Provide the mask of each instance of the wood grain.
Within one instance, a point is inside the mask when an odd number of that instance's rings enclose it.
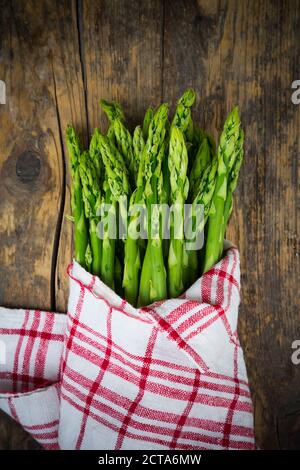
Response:
[[[0,410],[0,451],[3,450],[41,450],[41,446],[20,426],[16,425],[15,421],[7,415]]]
[[[130,126],[140,121],[146,106],[165,100],[173,104],[187,86],[197,89],[198,99],[194,114],[196,120],[216,136],[220,133],[226,114],[235,103],[240,106],[246,137],[246,153],[227,237],[238,245],[241,253],[242,291],[239,331],[244,350],[255,407],[255,426],[258,445],[262,448],[300,448],[300,368],[291,363],[291,344],[300,335],[299,268],[299,151],[300,107],[291,103],[291,82],[300,78],[300,3],[292,0],[150,0],[146,2],[135,0],[69,1],[0,1],[0,78],[6,81],[8,92],[7,106],[0,105],[0,305],[66,309],[68,286],[65,270],[71,259],[71,225],[62,217],[69,212],[69,191],[63,135],[67,122],[73,122],[86,142],[94,127],[107,125],[98,103],[101,97],[119,100],[123,104]]]
[[[107,124],[106,118],[98,105],[101,98],[118,100],[122,103],[128,122],[131,126],[141,122],[147,106],[152,105],[156,106],[160,103],[162,94],[162,52],[163,2],[156,0],[149,0],[145,2],[138,2],[134,0],[115,0],[100,2],[82,2],[82,57],[85,70],[88,114],[90,131],[99,126],[105,131]]]

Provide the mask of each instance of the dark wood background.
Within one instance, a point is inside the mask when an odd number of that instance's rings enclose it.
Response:
[[[69,183],[64,135],[67,123],[72,122],[86,139],[95,126],[106,124],[98,105],[100,97],[120,100],[132,125],[141,120],[145,109],[149,104],[156,105],[163,100],[173,103],[186,87],[193,86],[199,95],[193,116],[216,136],[231,106],[239,104],[246,135],[246,155],[235,200],[235,206],[227,237],[238,245],[241,253],[242,285],[239,331],[245,354],[255,409],[255,424],[257,443],[262,448],[300,448],[300,368],[291,363],[291,343],[300,336],[299,273],[299,196],[300,107],[291,103],[291,83],[300,77],[300,2],[291,0],[143,0],[56,1],[50,0],[0,1],[0,77],[7,85],[7,105],[0,105],[0,305],[32,307],[65,311],[68,292],[66,268],[72,257],[71,224],[63,217],[69,213]],[[0,417],[0,448],[33,448],[38,447],[10,419]]]

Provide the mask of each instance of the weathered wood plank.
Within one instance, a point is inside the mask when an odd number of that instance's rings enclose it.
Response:
[[[300,149],[299,130],[300,108],[291,103],[291,83],[300,76],[299,44],[300,12],[299,3],[291,1],[200,1],[165,1],[164,99],[172,101],[188,86],[193,86],[200,94],[195,114],[200,123],[215,134],[219,133],[226,114],[234,104],[239,104],[246,133],[246,155],[235,200],[235,207],[227,236],[240,247],[241,257],[243,302],[240,309],[240,334],[245,351],[250,381],[256,407],[256,434],[259,445],[264,448],[292,448],[299,439],[299,401],[300,369],[291,363],[291,344],[299,332],[300,310],[298,291],[299,279],[299,171],[298,156]]]
[[[20,426],[15,423],[15,421],[7,415],[0,410],[0,450],[40,450],[41,446]]]
[[[162,37],[163,15],[163,2],[156,0],[149,0],[145,2],[139,2],[135,0],[112,0],[97,2],[82,2],[82,49],[86,78],[87,104],[90,130],[100,125],[105,131],[107,124],[106,118],[99,108],[99,102],[101,98],[118,100],[123,106],[130,125],[141,122],[147,106],[159,104],[161,99],[162,63]]]
[[[63,143],[63,135],[67,122],[72,122],[80,129],[86,129],[86,116],[81,66],[79,52],[75,2],[54,2],[49,0],[41,2],[33,1],[1,2],[0,29],[0,77],[6,84],[7,94],[6,105],[0,105],[0,277],[0,305],[29,307],[45,309],[65,308],[68,289],[67,279],[64,284],[64,292],[58,288],[58,296],[55,300],[55,277],[59,239],[64,240],[63,253],[60,258],[58,271],[65,280],[66,265],[71,261],[71,227],[65,224],[61,236],[60,232],[65,203],[66,175]],[[20,438],[10,444],[14,447],[20,447]],[[66,212],[70,212],[68,208],[70,199],[66,198]],[[17,430],[15,436],[23,436]]]

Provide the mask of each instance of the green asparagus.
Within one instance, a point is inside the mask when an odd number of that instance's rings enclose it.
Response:
[[[216,182],[216,175],[218,163],[217,154],[210,147],[210,153],[209,162],[205,169],[203,170],[201,178],[195,180],[195,184],[192,198],[191,217],[191,222],[193,230],[196,235],[192,241],[187,240],[185,244],[196,243],[197,241],[197,237],[202,236],[204,240],[204,230],[209,214],[211,211],[211,204]],[[185,246],[183,258],[183,275],[184,287],[187,288],[196,280],[199,274],[199,249],[192,249],[188,246]],[[202,208],[201,214],[198,214],[199,221],[197,221],[197,208]],[[203,151],[206,153],[207,149],[203,147]],[[200,160],[203,158],[199,155]]]
[[[212,212],[209,216],[208,223],[208,229],[206,241],[204,262],[203,271],[205,272],[211,268],[221,257],[223,249],[223,236],[226,225],[224,214],[224,209],[228,191],[227,192],[228,179],[237,157],[237,145],[239,141],[239,137],[240,119],[237,107],[232,110],[225,122],[223,131],[221,135],[218,151],[218,164],[216,185],[212,201]]]
[[[74,223],[74,237],[75,259],[87,270],[100,277],[104,283],[134,306],[144,306],[161,299],[180,296],[202,273],[207,271],[221,258],[226,228],[232,212],[233,198],[243,158],[244,133],[241,128],[238,109],[234,108],[226,119],[217,151],[213,138],[193,121],[191,108],[195,100],[195,91],[187,89],[178,101],[174,116],[169,123],[167,104],[163,104],[156,109],[148,108],[141,126],[137,126],[132,133],[127,129],[123,110],[119,103],[101,100],[100,105],[108,117],[109,125],[105,135],[95,128],[87,151],[82,150],[78,136],[72,126],[67,127],[66,140],[70,158],[72,219]],[[164,210],[171,205],[170,218]],[[204,246],[200,249],[200,236],[204,238]],[[170,229],[170,240],[164,237]],[[204,210],[199,219],[199,206]]]
[[[170,174],[171,197],[172,209],[173,209],[171,222],[171,236],[168,261],[168,289],[171,297],[176,297],[183,292],[182,265],[184,234],[184,204],[187,198],[189,186],[189,182],[187,177],[188,157],[184,136],[180,129],[173,125],[171,130],[169,154],[169,159],[168,159]]]
[[[81,152],[80,140],[73,127],[68,126],[66,133],[66,142],[70,157],[71,176],[72,180],[71,189],[71,203],[72,215],[74,222],[74,244],[75,258],[84,268],[86,265],[86,253],[89,242],[88,233],[88,228],[84,210],[84,205],[82,195],[82,186],[79,171],[79,163]]]
[[[149,126],[148,137],[143,152],[139,169],[139,176],[138,180],[144,187],[143,196],[148,214],[148,240],[146,252],[142,268],[138,303],[141,305],[146,305],[155,301],[165,298],[167,293],[166,272],[164,264],[160,226],[161,216],[154,212],[152,206],[162,202],[163,185],[162,162],[164,155],[164,142],[166,131],[165,127],[168,114],[168,106],[164,103],[157,110]],[[155,236],[151,235],[154,230]]]
[[[79,172],[82,184],[82,196],[84,204],[86,218],[89,222],[90,248],[90,254],[88,251],[88,257],[90,257],[92,274],[101,275],[101,256],[102,244],[97,232],[97,225],[100,220],[101,194],[98,174],[96,168],[87,151],[84,151],[80,158]]]
[[[150,124],[153,118],[155,112],[153,108],[151,107],[149,107],[146,112],[144,118],[143,123],[143,127],[142,129],[144,141],[146,141],[148,137],[148,133]]]
[[[116,234],[110,233],[111,225],[116,217],[116,208],[117,204],[115,198],[114,198],[109,184],[107,175],[105,175],[103,186],[102,208],[103,208],[102,214],[103,233],[101,234],[102,242],[101,276],[101,278],[106,285],[114,290],[115,284],[114,274],[115,270],[115,250]]]
[[[132,137],[130,133],[124,124],[124,114],[122,108],[118,104],[114,102],[110,103],[107,101],[101,100],[100,104],[102,108],[105,112],[111,122],[109,129],[109,134],[110,140],[113,144],[112,137],[112,131],[113,131],[116,144],[117,148],[122,155],[125,161],[126,167],[128,170],[130,178],[132,185],[136,181],[138,169],[138,161],[134,157],[133,141]]]
[[[188,142],[193,142],[193,122],[191,116],[191,108],[194,103],[196,97],[195,92],[191,89],[187,89],[178,101],[171,127],[174,126],[178,127],[182,132]]]

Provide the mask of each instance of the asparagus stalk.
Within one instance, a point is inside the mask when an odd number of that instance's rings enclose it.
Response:
[[[81,266],[86,267],[86,253],[88,245],[88,228],[84,210],[84,205],[82,197],[82,186],[79,171],[79,161],[81,153],[81,148],[79,138],[73,127],[68,126],[66,132],[66,142],[70,157],[71,179],[72,177],[71,192],[71,206],[74,223],[74,244],[75,258]]]
[[[143,126],[142,130],[144,141],[146,141],[148,137],[148,133],[150,124],[154,116],[155,111],[154,110],[152,107],[149,107],[146,112],[144,118],[143,122]]]
[[[240,128],[239,132],[239,136],[236,147],[236,159],[233,166],[229,177],[228,186],[227,196],[224,209],[225,228],[226,229],[227,224],[231,215],[233,206],[233,192],[235,191],[237,184],[239,173],[243,159],[243,155],[244,153],[243,149],[244,139],[244,131]],[[225,230],[224,231],[224,237],[225,235]]]
[[[129,169],[129,173],[131,180],[132,185],[134,185],[137,177],[138,169],[138,161],[134,158],[133,141],[132,136],[123,123],[119,118],[114,121],[114,130],[118,149],[124,157],[126,164],[127,168]]]
[[[192,142],[193,140],[193,124],[191,116],[191,108],[194,103],[196,97],[195,92],[191,89],[187,89],[178,101],[171,127],[174,126],[178,127],[184,135],[187,141]]]
[[[112,194],[107,175],[106,173],[103,184],[103,195],[102,202],[109,208],[107,214],[108,224],[104,223],[104,220],[102,219],[103,224],[102,245],[101,273],[101,278],[106,285],[113,289],[115,285],[114,281],[115,265],[115,238],[111,236],[109,224],[109,220],[115,220],[116,214],[116,201]]]
[[[161,220],[160,215],[152,211],[154,204],[162,203],[163,183],[163,177],[161,168],[165,150],[164,147],[164,142],[166,131],[165,127],[168,113],[168,106],[164,103],[157,110],[150,124],[146,144],[143,151],[141,163],[139,168],[138,183],[144,187],[143,196],[147,208],[148,216],[148,240],[146,252],[142,268],[138,303],[141,305],[146,305],[155,301],[165,298],[167,293],[166,274],[164,263],[162,246],[161,233],[159,225]],[[151,225],[156,231],[156,237],[151,237]]]
[[[122,264],[120,260],[118,255],[115,255],[115,269],[114,274],[115,280],[114,285],[115,283],[115,289],[118,295],[122,297],[123,295],[122,282],[123,272],[122,268]]]
[[[129,219],[127,237],[125,243],[125,251],[124,266],[123,283],[122,283],[125,293],[125,297],[128,302],[134,306],[136,305],[138,296],[140,271],[141,266],[140,245],[139,240],[135,237],[136,233],[135,232],[137,229],[136,225],[138,214],[132,214],[130,213],[132,205],[135,203],[136,197],[137,192],[135,191],[132,195],[130,202],[129,211],[130,214]]]
[[[145,144],[141,128],[139,126],[134,130],[133,143],[134,152],[136,160],[139,164],[139,168],[137,180],[137,188],[131,196],[129,208],[129,217],[127,238],[125,242],[125,253],[124,266],[123,285],[125,292],[125,297],[128,302],[135,306],[137,302],[139,287],[140,270],[141,266],[142,254],[144,250],[143,244],[144,240],[135,238],[137,234],[138,212],[131,214],[132,209],[134,204],[143,204],[143,164],[142,157]]]
[[[217,153],[213,152],[210,157],[210,161],[208,165],[204,170],[201,177],[197,180],[198,188],[197,192],[193,190],[193,199],[191,211],[191,223],[193,223],[196,215],[197,207],[201,205],[203,210],[202,217],[194,228],[195,229],[196,237],[202,233],[204,237],[204,230],[211,208],[211,204],[216,182],[216,176],[218,164]],[[197,278],[199,273],[198,264],[199,258],[198,254],[199,254],[198,250],[192,250],[185,247],[183,259],[183,280],[185,288],[188,288]],[[208,150],[204,148],[203,151],[205,152]],[[197,240],[193,240],[194,243]],[[201,155],[199,157],[201,160]]]
[[[136,177],[137,179],[138,170],[141,158],[142,153],[145,145],[144,137],[143,136],[143,132],[140,126],[137,126],[134,131],[133,138],[133,148],[134,158],[137,165]]]
[[[90,221],[89,230],[90,228],[91,251],[93,260],[92,263],[92,272],[100,277],[101,274],[101,266],[102,262],[101,258],[102,252],[102,241],[99,237],[99,235],[97,232],[97,227],[100,220],[99,202],[102,202],[101,195],[101,188],[103,188],[103,179],[104,171],[102,159],[100,150],[99,141],[100,133],[98,129],[95,129],[93,134],[91,140],[89,148],[89,155],[91,160],[94,167],[94,179],[97,189],[99,193],[97,204],[94,217],[90,218],[89,223]]]
[[[111,124],[114,120],[119,119],[122,121],[125,121],[125,118],[123,110],[119,103],[113,101],[111,102],[106,101],[108,100],[101,99],[100,101],[100,105],[103,110],[106,114]]]
[[[188,150],[189,163],[188,164],[188,175],[190,175],[192,167],[195,159],[199,150],[199,148],[203,140],[206,136],[204,130],[199,127],[195,124],[193,126],[193,139],[191,143],[189,143]],[[191,184],[190,187],[191,189]]]
[[[108,126],[107,134],[106,134],[108,139],[115,145],[116,145],[115,133],[114,132],[114,127],[113,123],[110,123],[109,128]]]
[[[162,166],[163,183],[162,196],[162,204],[166,204],[166,208],[169,204],[171,187],[170,189],[170,173],[168,163],[168,153],[166,153],[163,159]],[[162,234],[166,235],[169,227],[169,220],[168,213],[163,212],[161,216],[161,222]],[[165,235],[162,240],[163,246],[163,252],[166,265],[168,261],[169,251],[169,240]]]
[[[106,206],[107,209],[102,219],[103,224],[102,245],[101,277],[105,284],[113,289],[116,288],[121,295],[119,279],[121,275],[122,267],[116,254],[116,237],[111,233],[109,223],[116,223],[117,211],[117,202],[111,190],[109,179],[105,166],[104,167],[103,196],[102,201]],[[107,157],[106,162],[107,164],[109,156],[111,150],[115,151],[114,148],[115,140],[115,136],[113,123],[111,123],[108,129],[106,138],[99,134],[98,137],[98,150],[102,158],[103,154]],[[102,100],[100,105],[104,108],[108,115],[109,119],[113,120],[116,116],[123,120],[124,118],[122,109],[118,103],[109,103],[103,100]],[[105,221],[104,216],[106,215],[107,225]]]
[[[169,159],[168,159],[170,174],[171,196],[171,201],[173,209],[171,227],[171,236],[168,260],[168,289],[171,297],[178,297],[183,291],[182,267],[183,253],[184,231],[183,229],[184,209],[184,204],[188,194],[189,183],[187,178],[188,156],[184,136],[178,127],[173,126],[171,130],[169,153]]]
[[[130,192],[130,187],[129,183],[127,170],[122,156],[118,150],[110,140],[106,136],[100,135],[99,138],[99,146],[102,158],[105,168],[107,176],[108,183],[111,189],[111,191],[116,201],[118,201],[122,195],[128,195]]]
[[[212,212],[209,216],[208,223],[208,231],[207,235],[203,271],[205,272],[211,268],[221,257],[223,249],[223,239],[226,223],[224,212],[225,204],[228,192],[227,189],[229,176],[237,157],[237,144],[240,134],[239,130],[240,124],[240,119],[237,106],[231,112],[225,122],[218,150],[218,165],[216,185],[212,201]]]
[[[111,141],[106,136],[100,136],[99,143],[102,157],[105,167],[107,178],[107,182],[109,186],[109,192],[115,203],[117,202],[121,221],[124,225],[126,230],[127,224],[127,199],[130,194],[130,187],[124,161],[121,155]],[[106,240],[106,245],[108,244],[108,240]],[[111,265],[109,269],[113,269]]]
[[[100,150],[99,145],[99,139],[100,133],[98,129],[96,128],[93,133],[89,147],[89,155],[92,161],[96,171],[98,180],[98,184],[101,186],[103,182],[103,164]]]
[[[138,305],[147,305],[155,301],[166,298],[167,294],[167,276],[164,261],[163,246],[161,236],[161,215],[159,211],[154,210],[154,204],[160,204],[162,199],[162,190],[163,180],[161,170],[160,168],[161,164],[159,164],[157,174],[154,179],[154,184],[155,190],[149,199],[146,200],[146,204],[148,216],[148,241],[144,260],[142,268],[139,294]],[[158,155],[158,160],[162,160],[164,153],[164,145],[163,143]]]
[[[199,190],[200,183],[204,172],[209,165],[211,161],[212,152],[209,143],[207,136],[204,136],[201,143],[199,147],[193,163],[189,178],[191,191],[191,197],[193,201],[196,195]]]
[[[206,134],[204,130],[195,124],[194,123],[193,134],[193,143],[192,141],[194,148],[196,148],[198,150],[203,140],[206,136]]]
[[[100,100],[100,105],[107,115],[111,123],[109,130],[111,139],[112,135],[112,129],[113,129],[116,145],[119,151],[123,156],[130,175],[131,183],[135,183],[137,177],[138,167],[138,162],[134,156],[133,141],[132,137],[130,133],[124,124],[124,115],[123,111],[121,107],[118,103],[114,102],[110,103],[104,100]]]
[[[87,254],[87,264],[90,264],[90,269],[93,274],[100,276],[101,272],[101,257],[102,245],[101,240],[98,236],[97,231],[97,226],[100,219],[99,214],[101,202],[101,194],[98,175],[96,168],[87,151],[85,151],[80,158],[79,172],[82,184],[82,196],[84,204],[85,214],[86,218],[89,222],[90,250]]]

